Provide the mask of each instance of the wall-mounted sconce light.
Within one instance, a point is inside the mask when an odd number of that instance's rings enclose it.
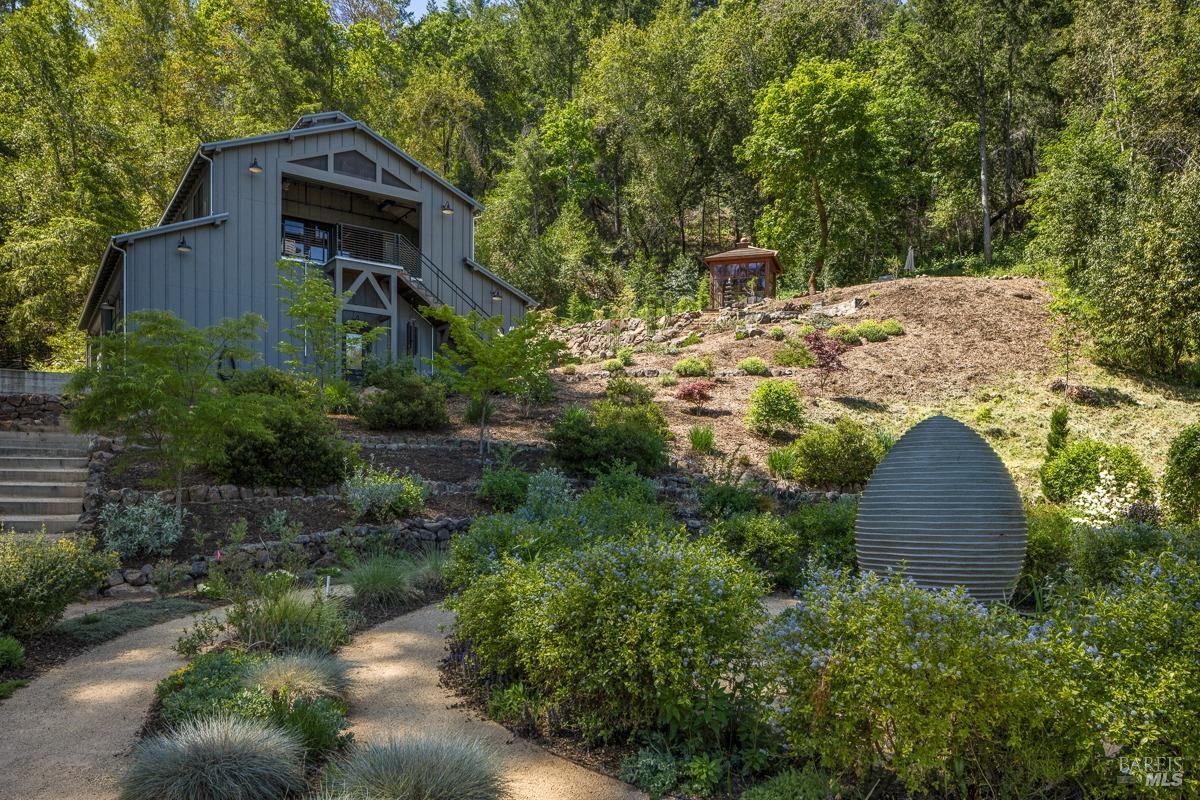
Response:
[[[498,289],[493,288],[491,291],[491,301],[494,303],[500,302],[502,300],[502,296]]]
[[[450,216],[454,214],[454,211],[450,203],[447,201],[442,203],[441,209],[441,213],[445,216]]]
[[[187,254],[192,252],[192,246],[187,242],[186,238],[181,235],[176,247],[177,254]]]
[[[248,168],[249,173],[253,175],[257,175],[263,173],[263,168],[258,162],[257,158],[254,158]]]

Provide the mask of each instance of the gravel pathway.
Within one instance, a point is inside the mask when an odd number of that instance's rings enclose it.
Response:
[[[152,701],[157,682],[185,662],[171,649],[179,635],[195,618],[184,617],[132,632],[100,645],[43,674],[0,705],[0,797],[4,800],[111,800],[118,795],[118,782]]]
[[[454,615],[429,605],[359,634],[340,654],[353,665],[350,676],[353,705],[351,712],[352,731],[358,741],[369,742],[416,733],[445,733],[475,737],[494,747],[501,760],[515,800],[642,800],[647,796],[623,783],[556,756],[526,740],[514,737],[500,725],[480,718],[462,708],[451,707],[457,699],[439,685],[439,663],[445,654],[445,637]]]

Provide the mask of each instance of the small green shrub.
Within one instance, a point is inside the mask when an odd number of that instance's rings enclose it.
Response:
[[[617,497],[634,499],[646,503],[652,503],[656,500],[658,491],[654,482],[639,475],[633,465],[617,462],[598,475],[593,487],[594,493]]]
[[[67,605],[78,597],[80,592],[98,587],[110,571],[117,568],[118,562],[115,553],[94,553],[95,540],[87,536],[63,537],[50,542],[41,536],[30,540],[10,534],[0,534],[0,634],[28,637],[48,629],[60,619]]]
[[[797,327],[795,334],[798,337],[804,337],[816,332],[817,328],[815,325],[806,322],[801,319],[792,320]]]
[[[697,332],[691,332],[679,342],[677,346],[680,348],[684,348],[696,345],[703,341],[702,337]]]
[[[768,379],[757,384],[751,392],[749,406],[745,419],[747,427],[753,432],[766,437],[772,437],[784,431],[796,430],[803,426],[805,419],[802,396],[796,384],[782,379]]]
[[[601,364],[601,369],[608,372],[612,375],[623,374],[625,365],[621,360],[616,358],[604,360]]]
[[[807,430],[786,448],[787,457],[777,457],[776,467],[785,466],[789,468],[788,476],[808,486],[838,489],[866,483],[886,451],[885,444],[874,431],[848,417],[841,417],[831,426],[815,426]]]
[[[234,650],[212,651],[198,656],[186,666],[173,672],[159,683],[155,690],[160,702],[160,715],[165,723],[173,726],[193,718],[235,713],[244,699],[244,680],[248,671],[264,659],[258,656]]]
[[[849,574],[856,570],[855,526],[858,504],[854,498],[842,497],[836,501],[815,503],[801,506],[786,517],[787,524],[797,532],[807,574],[812,568],[838,570]],[[808,579],[805,574],[800,581]]]
[[[659,382],[662,387],[672,387],[678,384],[678,376],[673,372],[669,372],[659,376]]]
[[[702,454],[710,454],[716,451],[715,429],[710,425],[703,426],[692,426],[689,430],[689,443],[692,450],[697,453]]]
[[[616,352],[616,359],[621,363],[622,367],[634,366],[634,351],[632,347],[621,347]]]
[[[564,474],[554,467],[549,467],[541,470],[530,477],[526,498],[518,510],[523,518],[533,520],[546,520],[561,513],[570,504],[572,497],[570,482]]]
[[[319,652],[298,652],[271,657],[249,665],[244,672],[243,685],[249,688],[257,688],[268,696],[285,693],[294,698],[313,700],[320,698],[344,699],[348,686],[348,665],[334,656]]]
[[[471,424],[479,424],[482,420],[491,421],[495,412],[494,402],[489,398],[481,402],[478,397],[469,397],[467,405],[464,412],[464,421]]]
[[[386,468],[377,468],[372,465],[358,464],[341,486],[344,499],[357,517],[368,517],[380,522],[387,522],[402,518],[421,509],[425,503],[426,487],[417,478]]]
[[[680,377],[696,378],[710,376],[712,373],[712,357],[707,355],[702,358],[693,356],[686,357],[675,362],[673,368],[673,372]]]
[[[141,502],[132,504],[110,503],[103,507],[100,514],[99,525],[104,546],[115,551],[124,558],[163,555],[170,552],[183,534],[183,521],[177,517],[175,508],[164,503],[156,494]]]
[[[786,338],[786,334],[784,330],[781,326],[774,326],[769,329],[768,334],[769,338],[776,341],[782,341]]]
[[[1085,491],[1096,487],[1100,479],[1101,459],[1120,486],[1135,484],[1135,499],[1146,501],[1153,500],[1154,482],[1152,475],[1134,452],[1127,446],[1109,444],[1094,440],[1082,439],[1069,442],[1043,465],[1040,474],[1043,493],[1048,500],[1059,503],[1072,501]]]
[[[826,800],[838,794],[836,783],[827,776],[811,768],[801,770],[793,769],[786,770],[766,781],[756,785],[742,793],[740,800]]]
[[[737,363],[737,368],[743,371],[748,375],[757,376],[768,376],[771,374],[769,365],[764,359],[757,357],[749,357]]]
[[[635,379],[627,378],[620,375],[614,375],[608,382],[606,389],[606,396],[609,401],[629,405],[640,405],[652,402],[653,394],[650,389]]]
[[[1058,406],[1052,411],[1046,447],[1046,460],[1052,460],[1063,448],[1067,442],[1069,434],[1069,407],[1064,404]]]
[[[309,591],[299,590],[294,577],[282,572],[273,572],[258,581],[257,596],[235,603],[228,611],[227,620],[236,640],[249,648],[266,648],[275,651],[310,651],[331,652],[349,640],[350,630],[342,599],[336,596],[328,596],[319,590]]]
[[[620,768],[620,779],[645,791],[653,800],[657,800],[674,788],[679,781],[679,764],[673,755],[667,748],[660,746],[648,746],[640,749],[634,754],[623,761]]]
[[[361,409],[361,404],[356,389],[347,381],[343,379],[335,379],[326,384],[324,388],[324,407],[327,412],[335,414],[357,415]]]
[[[714,531],[731,551],[743,557],[771,579],[773,586],[784,588],[797,586],[804,559],[799,534],[781,518],[771,514],[740,513],[731,516],[715,525]]]
[[[283,398],[301,402],[312,402],[315,398],[315,386],[294,373],[264,366],[246,370],[236,370],[225,381],[225,387],[230,394],[236,396],[255,394]]]
[[[548,564],[525,564],[511,560],[466,588],[455,602],[458,638],[470,642],[484,672],[502,674],[517,665],[528,685],[552,702],[569,702],[569,724],[584,725],[598,738],[664,727],[704,733],[701,720],[716,720],[731,700],[721,679],[743,668],[751,635],[765,614],[758,600],[765,588],[754,570],[710,539],[696,541],[683,534],[632,533],[620,538],[599,540]]]
[[[17,689],[22,688],[29,685],[30,680],[26,679],[8,679],[4,680],[0,680],[0,700],[7,699],[13,695]]]
[[[767,498],[752,485],[725,481],[712,481],[701,486],[698,492],[701,512],[708,519],[721,519],[734,514],[765,510],[768,503]]]
[[[1162,487],[1162,493],[1165,509],[1170,519],[1178,524],[1193,525],[1200,522],[1200,424],[1193,424],[1181,430],[1169,447]]]
[[[1134,556],[1156,556],[1167,548],[1169,540],[1168,534],[1157,525],[1127,520],[1123,520],[1114,524],[1096,528],[1084,525],[1076,525],[1071,528],[1070,566],[1086,586],[1102,586],[1115,583],[1121,575],[1127,558]]]
[[[402,739],[395,738],[358,747],[333,772],[327,782],[330,788],[352,797],[387,800],[502,800],[508,796],[506,782],[492,752],[479,741],[473,739],[424,736],[412,736]]]
[[[774,363],[781,367],[807,368],[815,365],[815,359],[806,342],[801,338],[790,338],[785,340],[783,344],[774,355]]]
[[[0,670],[11,668],[20,668],[24,663],[25,650],[19,641],[13,637],[8,635],[0,635]]]
[[[1027,540],[1023,574],[1029,583],[1029,588],[1040,589],[1051,579],[1059,577],[1069,564],[1072,548],[1072,522],[1070,513],[1064,508],[1047,504],[1038,504],[1026,508]]]
[[[844,345],[851,346],[857,346],[861,344],[861,337],[855,328],[846,324],[839,324],[833,326],[828,329],[827,334],[830,338]]]
[[[873,320],[864,320],[854,327],[853,331],[855,335],[869,342],[877,342],[886,341],[889,337],[886,328],[880,322]]]
[[[314,489],[337,483],[345,477],[353,450],[350,444],[339,436],[335,427],[310,400],[306,402],[268,396],[263,403],[263,430],[243,433],[228,440],[221,455],[207,465],[223,482],[244,486],[299,487]]]
[[[260,721],[226,716],[219,716],[183,722],[169,733],[143,740],[136,748],[131,765],[122,780],[121,800],[191,800],[199,798],[238,798],[242,800],[275,800],[304,790],[303,747],[297,737],[274,726]]]
[[[364,401],[359,415],[368,428],[379,430],[436,430],[449,425],[449,418],[444,385],[428,376],[420,374],[408,364],[394,364],[369,371],[366,382],[379,390]]]
[[[905,330],[902,324],[897,319],[886,319],[881,322],[880,325],[884,333],[890,337],[905,335]]]
[[[505,457],[495,466],[485,468],[480,482],[479,497],[487,502],[497,511],[513,511],[525,502],[529,484],[530,474],[524,470],[511,464],[511,458]]]
[[[652,404],[629,406],[603,401],[594,404],[591,411],[577,407],[567,409],[552,428],[548,437],[553,447],[556,460],[568,471],[578,474],[596,474],[615,462],[633,464],[644,475],[656,475],[667,463],[665,435],[667,428],[661,409]]]

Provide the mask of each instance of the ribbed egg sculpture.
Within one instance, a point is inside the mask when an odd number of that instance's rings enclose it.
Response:
[[[856,524],[857,561],[860,569],[886,574],[900,569],[922,587],[935,588],[963,585],[975,599],[983,601],[1007,600],[1020,574],[1026,547],[1026,521],[1019,493],[1003,462],[981,436],[962,423],[939,414],[924,420],[905,433],[877,466],[860,500]]]

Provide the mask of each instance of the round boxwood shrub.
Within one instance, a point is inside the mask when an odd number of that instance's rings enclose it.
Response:
[[[369,428],[379,430],[436,430],[449,424],[445,387],[427,376],[418,373],[409,365],[389,365],[371,370],[366,381],[377,390],[363,402],[359,416]]]
[[[588,735],[600,738],[652,729],[703,730],[703,723],[729,707],[727,680],[746,669],[751,636],[766,614],[759,601],[766,588],[758,573],[714,539],[691,540],[684,532],[668,533],[636,533],[627,538],[600,541],[543,566],[509,562],[496,573],[467,588],[456,601],[458,638],[471,642],[485,669],[500,674],[515,666],[526,684],[565,710],[572,723],[587,728]]]
[[[295,736],[263,721],[227,716],[214,716],[184,722],[167,734],[143,740],[135,751],[132,764],[122,781],[121,800],[212,800],[237,797],[241,800],[275,800],[304,790],[303,746]]]
[[[795,383],[781,379],[768,379],[757,384],[751,393],[749,407],[745,420],[748,428],[759,435],[770,437],[780,432],[799,429],[804,423],[805,417],[801,392]]]
[[[244,434],[227,442],[222,455],[209,467],[222,481],[243,486],[298,487],[314,489],[338,483],[346,476],[353,451],[351,445],[340,438],[334,425],[311,404],[275,397],[265,397],[262,420],[265,428],[259,432]]]
[[[383,800],[499,800],[508,796],[506,782],[490,749],[477,740],[455,737],[416,736],[357,747],[345,762],[338,766],[328,782],[327,797],[375,798]]]
[[[1048,500],[1060,503],[1074,501],[1082,492],[1094,488],[1100,481],[1101,461],[1119,486],[1133,484],[1136,488],[1136,500],[1151,501],[1154,495],[1154,479],[1149,470],[1129,447],[1088,439],[1080,439],[1068,443],[1043,465],[1040,474],[1043,493]]]
[[[800,535],[781,518],[772,514],[735,514],[715,525],[715,531],[732,551],[743,556],[770,578],[775,586],[786,588],[797,585],[797,577],[803,564]]]
[[[782,465],[789,477],[809,486],[836,489],[866,483],[886,451],[884,441],[874,431],[848,417],[841,417],[831,426],[816,426],[805,431],[799,438],[786,448],[786,458]]]
[[[590,410],[577,407],[567,409],[555,424],[548,437],[554,448],[555,457],[565,470],[578,474],[597,474],[617,462],[633,465],[639,473],[650,476],[659,472],[667,463],[666,442],[667,426],[662,410],[653,403],[631,405],[602,401],[594,404]]]
[[[227,379],[225,385],[231,394],[237,396],[252,394],[257,394],[309,402],[315,399],[316,394],[312,385],[294,374],[270,367],[261,367],[252,369],[235,371]]]
[[[1166,470],[1163,479],[1162,494],[1166,510],[1172,520],[1181,524],[1193,524],[1200,520],[1200,424],[1194,424],[1184,428],[1172,442],[1168,452]]]

